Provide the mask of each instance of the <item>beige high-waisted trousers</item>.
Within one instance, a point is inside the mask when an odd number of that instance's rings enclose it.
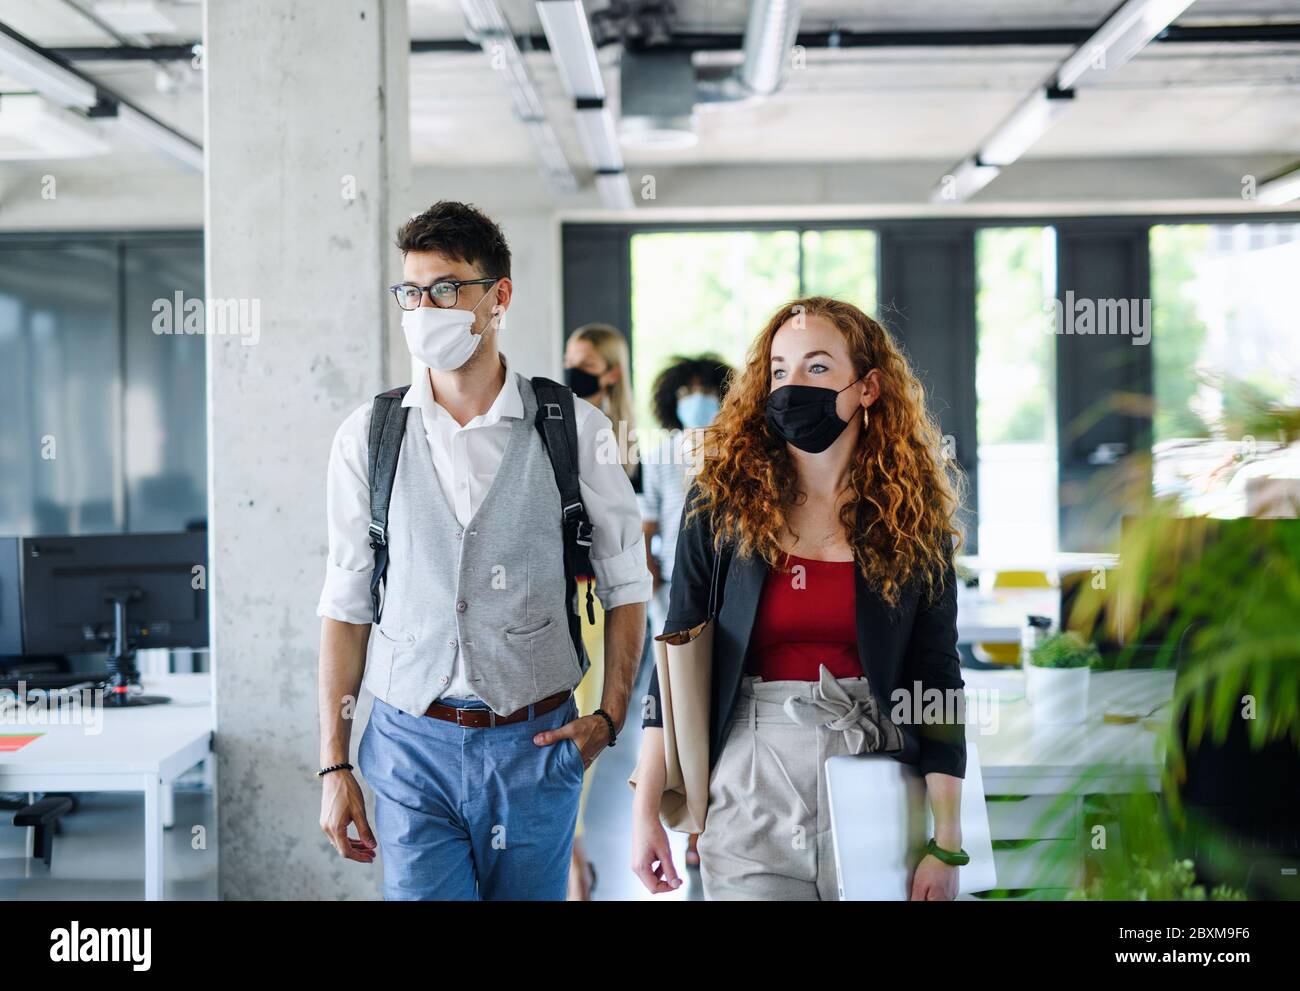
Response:
[[[698,845],[705,900],[837,900],[838,888],[824,767],[827,757],[901,748],[901,733],[888,718],[880,719],[867,678],[834,679],[823,665],[820,682],[788,681],[765,682],[754,676],[744,677],[727,734],[710,780],[708,811]]]

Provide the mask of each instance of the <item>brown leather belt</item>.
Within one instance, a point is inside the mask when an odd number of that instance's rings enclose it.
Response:
[[[485,728],[510,724],[527,720],[529,716],[529,707],[525,706],[507,715],[497,715],[491,709],[475,708],[458,708],[435,701],[427,709],[425,715],[431,717],[455,723],[462,727]],[[532,707],[534,718],[554,710],[566,701],[572,694],[571,690],[563,690],[534,703]]]

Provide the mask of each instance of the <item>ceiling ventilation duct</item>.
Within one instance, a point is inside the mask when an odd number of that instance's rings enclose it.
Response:
[[[695,74],[690,53],[673,51],[658,53],[651,51],[646,53],[625,51],[620,61],[621,114],[619,125],[620,140],[626,146],[649,150],[683,149],[694,145],[697,139],[693,127],[693,111],[697,96]]]
[[[751,5],[743,42],[743,61],[740,66],[717,78],[700,78],[696,99],[701,103],[723,103],[771,95],[784,84],[790,53],[796,40],[801,14],[801,0],[759,0]]]

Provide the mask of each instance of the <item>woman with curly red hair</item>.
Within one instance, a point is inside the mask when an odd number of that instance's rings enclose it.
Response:
[[[956,579],[953,566],[962,476],[943,455],[939,430],[926,408],[922,385],[883,326],[850,303],[818,296],[783,305],[759,335],[704,442],[704,454],[683,513],[665,634],[692,629],[707,620],[716,563],[708,809],[698,847],[706,899],[835,899],[837,884],[822,764],[830,756],[878,751],[919,766],[934,813],[936,854],[927,854],[914,871],[911,898],[935,900],[955,898],[958,868],[944,861],[960,851],[960,788],[965,769],[964,728],[950,705],[929,706],[935,689],[961,713],[962,681],[956,644]],[[680,886],[658,810],[666,775],[657,676],[652,682],[634,800],[633,869],[652,893]]]

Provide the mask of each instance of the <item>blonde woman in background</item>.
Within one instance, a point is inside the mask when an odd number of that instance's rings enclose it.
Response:
[[[632,441],[634,427],[634,404],[628,371],[630,362],[627,340],[616,328],[606,324],[593,323],[578,328],[567,339],[564,360],[564,381],[577,397],[591,403],[608,416],[626,469],[640,498],[641,492],[639,459]],[[603,687],[604,617],[598,598],[594,603],[596,624],[582,623],[582,635],[591,666],[574,692],[580,711],[591,711],[600,704]],[[596,882],[596,872],[586,855],[583,842],[585,811],[590,785],[595,767],[594,761],[584,777],[570,868],[568,900],[588,900]],[[594,578],[579,575],[579,585]]]

